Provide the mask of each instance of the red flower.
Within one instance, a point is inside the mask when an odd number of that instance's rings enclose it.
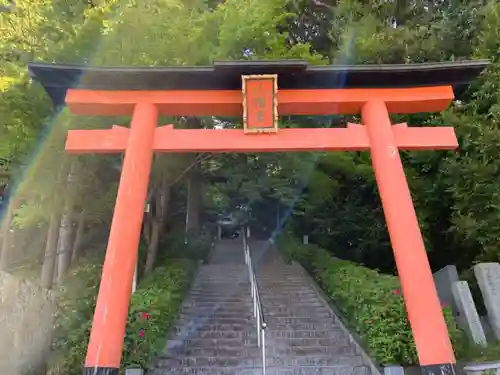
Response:
[[[140,333],[138,334],[142,337],[144,337],[145,333],[144,330],[141,329]]]
[[[152,317],[151,316],[150,314],[146,312],[142,312],[140,316],[142,320],[143,319],[148,320]]]
[[[401,292],[399,288],[397,289],[393,292],[397,295],[401,295]]]
[[[441,304],[441,307],[444,309],[450,306],[449,305],[449,304],[445,302]]]

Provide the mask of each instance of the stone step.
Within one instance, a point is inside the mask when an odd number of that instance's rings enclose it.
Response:
[[[206,322],[210,322],[210,324],[252,324],[256,321],[254,317],[249,315],[245,317],[235,317],[221,316],[213,315],[215,316],[203,315],[199,316],[195,315],[180,315],[177,320],[177,323],[181,324],[194,320],[192,319],[202,320]]]
[[[262,295],[275,295],[279,293],[279,295],[291,296],[302,295],[311,295],[317,298],[317,294],[315,290],[311,288],[307,287],[285,288],[287,287],[273,288],[269,288],[259,285],[259,293]]]
[[[227,290],[225,292],[215,293],[189,293],[186,297],[183,303],[185,302],[189,304],[216,303],[218,304],[223,303],[228,304],[233,303],[238,304],[253,302],[249,288],[248,291],[244,290],[245,291]]]
[[[191,304],[230,303],[240,304],[243,303],[252,303],[252,300],[250,292],[243,291],[239,293],[231,293],[215,295],[200,294],[194,295],[189,293],[185,300],[185,303]],[[293,296],[279,294],[269,295],[263,295],[261,292],[260,296],[263,305],[273,306],[280,305],[288,306],[289,305],[294,305],[298,307],[325,306],[323,302],[317,296],[312,294],[298,298]]]
[[[347,337],[342,329],[334,327],[334,328],[326,330],[278,330],[266,329],[266,336],[270,339],[285,339],[324,338],[334,338]],[[235,331],[227,330],[207,330],[205,326],[201,326],[199,329],[193,328],[191,337],[211,339],[236,339],[243,340],[257,337],[256,329],[254,325],[252,327],[248,326],[246,330],[239,330]],[[187,327],[179,327],[174,331],[177,333],[185,333]]]
[[[286,346],[290,347],[316,347],[320,348],[325,347],[330,347],[349,346],[351,342],[350,342],[349,338],[344,336],[338,337],[332,336],[328,338],[272,338],[272,346],[276,345],[278,347],[282,347]]]
[[[248,270],[244,270],[231,272],[231,271],[227,272],[227,271],[223,269],[219,269],[212,272],[199,272],[194,280],[195,284],[197,282],[204,281],[216,283],[221,283],[228,282],[228,280],[234,280],[240,283],[248,283],[250,282]]]
[[[274,281],[274,282],[267,281],[257,278],[259,286],[265,289],[271,288],[278,289],[292,289],[296,288],[300,289],[303,288],[312,289],[310,285],[308,284],[307,280],[302,279],[296,280],[288,280],[285,278],[278,282]]]
[[[308,285],[307,280],[302,277],[293,276],[293,277],[289,276],[281,277],[267,278],[261,277],[257,274],[257,280],[261,286],[265,286],[270,288],[273,287],[290,287],[294,286],[303,287],[304,285]]]
[[[211,264],[209,263],[201,266],[199,272],[208,272],[212,271],[212,272],[220,270],[224,270],[230,273],[247,270],[247,265],[244,263],[233,263],[221,264],[215,263]]]
[[[226,338],[214,339],[194,337],[185,340],[177,339],[168,340],[168,347],[183,347],[184,349],[207,348],[211,348],[215,349],[219,348],[223,349],[228,348],[244,348],[248,347],[253,348],[257,345],[257,337],[241,338]],[[281,349],[286,348],[308,348],[316,347],[321,350],[325,347],[342,347],[349,346],[350,342],[348,337],[311,338],[273,338],[268,339],[268,347],[271,348]]]
[[[250,296],[237,295],[233,296],[199,296],[195,297],[195,296],[188,295],[184,303],[188,305],[191,304],[197,304],[199,305],[205,303],[210,304],[226,303],[245,304],[252,303],[252,300]]]
[[[249,274],[247,270],[231,272],[227,272],[222,269],[210,273],[208,272],[199,272],[194,281],[194,283],[204,281],[216,283],[224,283],[229,281],[227,280],[234,280],[240,283],[250,283]]]
[[[321,301],[316,298],[307,300],[307,303],[293,299],[273,298],[265,298],[267,299],[262,298],[261,301],[263,305],[264,309],[269,308],[281,307],[285,308],[289,308],[302,307],[306,304],[308,308],[313,309],[320,307],[326,307]]]
[[[300,278],[304,278],[304,274],[295,269],[285,268],[279,266],[279,265],[269,268],[263,264],[258,264],[254,266],[254,272],[259,280],[268,280],[278,282],[283,280],[287,278],[296,279]]]
[[[249,330],[253,330],[256,326],[253,324],[245,324],[241,323],[233,324],[228,323],[222,324],[215,324],[208,322],[198,322],[194,321],[193,324],[188,325],[194,329],[198,332],[223,332],[227,331],[242,332]],[[184,332],[188,328],[189,328],[185,322],[181,323],[177,322],[173,329],[175,332],[179,333]]]
[[[255,272],[258,282],[264,284],[268,284],[272,285],[274,284],[281,285],[288,282],[295,283],[301,283],[307,280],[303,275],[295,273],[291,273],[281,272],[277,270],[275,275],[271,274],[264,274],[260,271]]]
[[[322,311],[318,311],[314,309],[306,310],[300,310],[296,311],[292,308],[288,310],[290,311],[285,313],[282,311],[276,311],[272,309],[268,309],[264,308],[263,311],[266,318],[271,319],[299,318],[308,318],[308,317],[316,319],[333,319],[334,315],[328,310]]]
[[[248,312],[253,313],[253,308],[250,302],[247,304],[233,304],[229,305],[222,303],[201,304],[197,305],[193,304],[182,304],[180,313],[190,314],[194,314],[203,315],[211,314],[215,311],[224,312],[231,312],[244,314]]]
[[[194,284],[205,282],[209,285],[212,284],[226,284],[232,281],[236,284],[246,285],[250,283],[249,274],[246,272],[240,272],[237,274],[230,274],[226,273],[222,270],[216,275],[207,275],[209,274],[202,275],[198,275],[196,279],[194,280]]]
[[[320,367],[314,366],[293,366],[288,367],[266,367],[266,375],[369,375],[371,371],[367,367],[337,366],[324,366]],[[259,365],[258,367],[189,367],[174,369],[166,369],[158,368],[149,373],[149,375],[185,375],[189,374],[194,375],[258,375],[262,374],[262,369]]]
[[[261,354],[261,348],[256,346],[252,347],[248,346],[207,348],[208,347],[187,347],[179,345],[175,347],[169,348],[168,355],[172,357],[182,356],[199,357],[234,357],[238,358],[257,357]],[[313,357],[317,355],[324,356],[328,355],[331,356],[352,354],[356,355],[355,349],[349,345],[339,346],[301,347],[303,346],[291,347],[266,346],[266,356],[278,357],[287,356],[309,356]]]
[[[304,277],[304,274],[297,269],[285,268],[279,266],[274,266],[270,268],[266,267],[261,264],[257,264],[254,269],[255,274],[258,278],[280,281],[283,277],[298,278]]]
[[[255,330],[255,322],[225,323],[214,323],[207,320],[205,321],[193,320],[189,322],[177,322],[173,328],[174,332],[181,333],[187,330],[193,330],[197,332],[216,332],[233,331],[238,332],[251,331]],[[335,331],[341,329],[338,327],[331,323],[307,323],[285,324],[266,321],[268,331],[288,331]]]
[[[167,353],[158,359],[156,369],[148,374],[154,375],[181,375],[188,374],[211,375],[262,375],[262,349],[257,346],[256,320],[253,316],[253,306],[246,264],[202,265],[187,298],[183,302],[178,320],[172,330],[172,339],[167,342]],[[259,290],[266,320],[266,349],[267,375],[371,375],[362,358],[357,352],[357,348],[338,324],[336,317],[320,297],[300,269],[294,265],[287,265],[278,259],[273,265],[257,261],[265,243],[259,243],[254,252],[254,264],[259,283]],[[239,241],[223,241],[213,258],[223,262],[227,256],[241,258]]]
[[[244,331],[211,331],[201,330],[196,332],[196,336],[194,337],[205,339],[232,339],[245,340],[251,338],[256,338],[257,334],[255,330],[250,330],[250,332]]]
[[[192,288],[189,293],[189,295],[204,296],[210,296],[214,295],[217,296],[221,296],[227,295],[227,296],[243,294],[246,295],[250,295],[250,290],[251,292],[250,286],[240,287],[235,287],[227,283],[225,287],[220,287],[212,289],[207,288],[203,289]]]
[[[294,282],[298,282],[303,281],[308,279],[302,274],[295,271],[284,271],[277,269],[274,274],[271,270],[269,273],[263,272],[258,268],[255,272],[258,281],[264,283],[272,283],[270,284],[276,283],[278,284],[289,281]]]
[[[320,306],[316,306],[313,308],[299,304],[296,306],[273,306],[269,307],[266,303],[263,303],[263,307],[264,311],[270,314],[290,314],[315,312],[316,313],[333,315],[330,309],[326,306],[320,304]],[[262,302],[267,302],[266,300]]]
[[[339,337],[345,335],[344,331],[339,328],[320,330],[273,330],[267,327],[266,331],[266,335],[275,338],[322,338]]]
[[[177,346],[179,347],[169,348],[167,354],[171,357],[185,356],[194,357],[227,357],[238,358],[243,357],[247,358],[249,357],[258,358],[261,354],[261,350],[256,346],[252,346],[244,347],[240,346],[236,347],[225,347],[211,348],[191,347]]]
[[[185,306],[181,307],[180,314],[191,315],[203,315],[232,316],[244,316],[251,315],[253,312],[251,306],[241,306],[228,308],[223,305],[215,306],[211,308],[201,308],[194,306]]]
[[[292,303],[299,306],[324,306],[324,305],[317,295],[310,294],[306,296],[299,296],[301,297],[279,294],[269,295],[265,295],[261,293],[260,296],[263,305],[267,305],[271,306],[283,304],[287,304],[288,305]]]
[[[195,281],[192,286],[195,287],[201,287],[205,286],[209,287],[224,286],[231,285],[235,287],[237,286],[242,287],[246,287],[250,285],[249,279],[247,276],[243,277],[242,276],[236,277],[238,276],[233,276],[225,275],[224,277],[220,277],[216,279],[205,277],[200,278]]]
[[[269,324],[286,324],[290,325],[301,324],[306,324],[310,323],[314,324],[318,323],[319,324],[328,324],[328,323],[332,324],[334,321],[328,318],[320,317],[319,318],[310,316],[306,317],[299,317],[279,316],[277,317],[268,315],[264,315],[265,321]]]
[[[246,265],[236,264],[226,264],[222,265],[218,264],[205,264],[200,267],[201,270],[220,269],[230,270],[232,269],[236,270],[237,269],[246,269]]]
[[[292,288],[288,289],[282,288],[277,288],[273,289],[260,286],[259,288],[259,292],[261,296],[275,296],[290,297],[294,298],[297,296],[310,296],[314,298],[318,298],[317,293],[313,290],[308,288],[306,289]]]
[[[218,367],[258,367],[262,365],[262,361],[261,357],[257,358],[243,358],[221,357],[178,357],[174,358],[160,358],[157,362],[157,366],[166,368],[193,367],[207,367],[211,366]],[[267,357],[266,362],[267,366],[331,366],[358,366],[363,365],[363,359],[359,356],[336,356],[334,357]]]
[[[261,288],[260,287],[259,292],[262,298],[276,297],[283,298],[306,298],[317,299],[318,297],[317,293],[311,289],[303,290],[299,290],[293,289],[289,291],[274,291]]]
[[[241,311],[249,309],[252,310],[252,303],[250,299],[247,303],[235,303],[231,302],[219,301],[214,302],[212,301],[208,302],[204,301],[195,301],[185,301],[182,305],[181,309],[185,309],[187,311],[207,311],[223,309],[225,311]]]
[[[205,275],[205,274],[209,275],[218,276],[223,275],[222,270],[228,274],[233,275],[240,275],[248,272],[248,268],[246,264],[234,263],[233,264],[229,263],[230,264],[207,264],[201,267],[198,274]]]
[[[198,337],[185,340],[177,340],[173,339],[168,341],[168,346],[183,346],[186,348],[215,348],[238,347],[249,347],[254,348],[258,344],[257,337],[252,337],[246,338],[242,336],[239,338],[219,338],[215,339],[207,338],[200,338]]]
[[[271,321],[267,320],[266,322],[268,329],[272,330],[283,331],[290,331],[301,330],[314,331],[334,330],[339,328],[333,323],[331,322],[325,323],[327,322],[305,323],[297,323],[289,324]]]
[[[202,291],[210,291],[225,290],[230,289],[232,290],[237,289],[246,290],[250,290],[250,282],[238,282],[234,278],[230,278],[229,281],[225,280],[224,282],[216,282],[207,280],[203,280],[203,281],[197,284],[196,283],[191,286],[191,290]]]
[[[228,280],[234,280],[239,283],[250,283],[249,274],[247,270],[236,271],[232,272],[231,271],[227,272],[224,268],[213,272],[199,272],[196,277],[194,283],[204,281],[216,283],[221,283],[228,282]]]
[[[220,288],[216,290],[207,290],[193,289],[189,292],[189,296],[194,297],[209,298],[214,297],[218,298],[223,297],[229,297],[241,295],[246,297],[250,297],[250,288],[233,288],[229,286],[226,288]]]

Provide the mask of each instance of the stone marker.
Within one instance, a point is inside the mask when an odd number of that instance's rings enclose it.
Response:
[[[494,335],[497,339],[500,339],[500,263],[481,263],[474,266],[474,272],[483,297],[484,303],[488,314],[488,318]]]
[[[457,308],[459,313],[461,325],[466,332],[469,338],[476,344],[483,346],[487,346],[487,342],[484,330],[479,316],[467,281],[458,281],[453,283],[452,287],[452,291]]]
[[[308,240],[308,235],[304,235],[303,238],[303,243],[304,245],[308,245],[309,241]]]
[[[406,375],[402,366],[395,365],[391,365],[383,368],[383,374],[386,375]]]
[[[468,364],[464,366],[464,371],[466,375],[500,375],[500,362],[496,361],[496,362],[483,363],[477,364]]]
[[[459,281],[459,278],[456,266],[452,265],[448,265],[433,274],[434,280],[439,298],[442,305],[443,304],[450,305],[454,315],[457,316],[458,312],[457,304],[455,303],[453,295],[452,288],[453,283]]]

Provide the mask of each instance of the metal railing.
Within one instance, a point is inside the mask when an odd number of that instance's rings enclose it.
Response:
[[[262,374],[266,375],[266,329],[267,327],[263,311],[259,290],[258,282],[256,277],[248,243],[249,231],[249,227],[245,227],[242,229],[243,247],[244,247],[245,263],[247,265],[249,276],[251,289],[251,293],[253,305],[253,313],[256,323],[258,345],[262,350]]]

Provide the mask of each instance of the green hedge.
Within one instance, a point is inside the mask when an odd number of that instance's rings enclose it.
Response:
[[[165,344],[165,334],[176,317],[185,290],[192,277],[196,262],[188,259],[169,259],[166,265],[155,269],[152,273],[140,283],[136,292],[132,297],[124,346],[124,352],[122,360],[122,368],[135,365],[145,367],[149,364],[151,360]],[[87,348],[102,266],[102,260],[96,259],[91,261],[87,259],[74,268],[65,280],[62,287],[57,291],[58,310],[56,314],[55,327],[55,336],[53,342],[53,350],[49,366],[48,375],[81,375]]]
[[[122,368],[137,366],[143,368],[148,368],[152,359],[156,357],[166,344],[165,338],[166,334],[177,317],[184,293],[193,275],[196,263],[192,260],[185,259],[181,260],[171,261],[169,265],[156,268],[151,275],[141,284],[137,291],[132,297],[124,345],[124,352],[122,360]]]
[[[302,245],[297,239],[284,235],[278,239],[278,247],[287,260],[295,260],[299,262],[308,270],[328,296],[334,301],[336,306],[344,315],[350,328],[356,331],[366,346],[371,357],[381,364],[399,364],[406,365],[418,363],[416,351],[403,300],[400,291],[400,285],[397,277],[380,273],[359,265],[332,257],[330,253],[314,245]],[[461,347],[464,339],[462,331],[457,328],[450,308],[445,306],[443,309],[452,341],[456,347]]]

